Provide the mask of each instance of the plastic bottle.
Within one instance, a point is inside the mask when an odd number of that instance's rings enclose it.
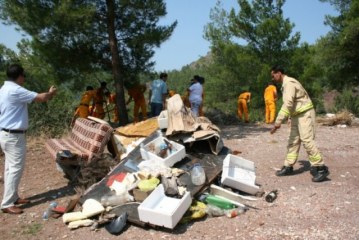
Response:
[[[199,163],[195,163],[191,171],[191,180],[194,185],[203,185],[205,183],[206,177],[204,170],[200,164]]]
[[[267,194],[265,198],[266,201],[271,203],[272,202],[277,198],[277,190],[274,190]]]
[[[104,207],[111,206],[116,206],[121,205],[127,202],[126,195],[124,194],[120,195],[105,195],[102,197],[101,198],[101,203]]]
[[[206,211],[207,215],[210,217],[216,217],[225,215],[225,210],[216,206],[211,204],[207,204]]]
[[[226,200],[221,198],[214,195],[208,194],[205,200],[208,204],[211,204],[218,207],[222,209],[231,209],[235,208],[235,205],[230,202]]]
[[[225,210],[225,215],[230,218],[233,218],[239,215],[245,211],[243,208],[239,207],[238,208],[230,209]]]
[[[47,220],[49,219],[53,212],[52,210],[58,205],[57,202],[51,202],[49,206],[46,210],[45,212],[44,210],[43,217],[42,215],[43,220]]]
[[[140,144],[140,149],[141,157],[145,160],[149,160],[150,158],[147,151],[146,150],[143,143]]]

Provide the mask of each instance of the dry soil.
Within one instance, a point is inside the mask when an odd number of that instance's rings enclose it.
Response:
[[[174,230],[145,228],[129,224],[119,236],[110,235],[103,227],[97,231],[93,231],[86,227],[70,231],[61,219],[51,219],[45,222],[42,218],[42,214],[51,201],[56,201],[61,205],[65,205],[69,199],[75,192],[67,184],[68,182],[56,168],[54,162],[50,157],[43,144],[44,139],[29,139],[26,169],[20,185],[20,194],[24,197],[28,197],[32,200],[31,204],[23,206],[25,212],[20,215],[12,215],[0,213],[0,239],[223,239],[359,239],[359,134],[359,127],[336,127],[318,126],[316,140],[318,146],[322,152],[330,172],[329,180],[319,183],[312,183],[306,154],[302,147],[300,157],[295,167],[295,175],[286,177],[275,177],[274,172],[282,166],[286,150],[286,144],[289,133],[289,126],[284,126],[274,135],[269,135],[270,125],[256,124],[221,126],[224,145],[235,151],[242,152],[238,155],[254,162],[256,166],[257,183],[266,194],[273,189],[278,189],[278,198],[272,203],[265,202],[264,197],[260,197],[255,201],[246,201],[252,208],[243,214],[235,218],[229,218],[225,216],[214,218],[208,218],[182,225],[178,225]],[[0,194],[3,194],[3,183],[4,157],[1,155],[0,170],[1,181],[0,186]]]

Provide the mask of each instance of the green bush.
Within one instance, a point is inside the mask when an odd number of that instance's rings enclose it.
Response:
[[[74,100],[73,95],[71,92],[65,89],[59,89],[55,97],[49,101],[45,103],[33,103],[29,105],[29,134],[34,136],[45,135],[52,137],[61,136],[64,132],[68,130],[75,110],[78,104],[78,102]]]
[[[355,116],[359,116],[359,100],[358,93],[353,92],[353,91],[351,88],[347,88],[343,90],[341,94],[336,97],[335,102],[335,107],[334,111],[337,112],[341,111],[345,109],[354,114]]]

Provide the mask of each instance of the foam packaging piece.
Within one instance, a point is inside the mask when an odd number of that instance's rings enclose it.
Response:
[[[223,169],[221,179],[222,184],[241,191],[254,195],[259,191],[259,187],[255,183],[256,174],[255,176],[255,167],[254,162],[245,159],[231,154],[228,154],[223,161]]]
[[[153,224],[158,226],[162,226],[171,229],[175,227],[190,206],[192,201],[191,197],[190,192],[186,191],[186,192],[181,199],[169,197],[165,195],[163,185],[159,184],[145,200],[139,205],[138,209],[139,217],[140,221]]]
[[[172,144],[174,150],[173,152],[168,154],[167,158],[163,158],[157,155],[160,151],[160,145],[165,142],[164,141],[164,137],[160,136],[159,136],[147,144],[140,150],[141,154],[141,157],[145,160],[155,160],[160,161],[164,165],[167,167],[171,167],[176,163],[182,160],[186,155],[185,147],[182,145],[173,141],[166,139],[168,141]]]

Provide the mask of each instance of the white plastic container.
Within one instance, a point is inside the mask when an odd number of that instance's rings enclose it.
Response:
[[[161,112],[157,119],[158,123],[160,129],[166,129],[168,126],[168,114],[167,110],[165,110]]]
[[[194,185],[203,185],[205,183],[206,177],[205,172],[201,165],[199,163],[195,163],[191,171],[191,180]]]
[[[190,206],[192,202],[191,194],[187,191],[181,199],[169,197],[165,195],[163,184],[159,184],[147,198],[139,205],[138,210],[139,217],[140,221],[150,223],[159,226],[163,226],[167,228],[173,229],[177,224]]]
[[[255,173],[255,167],[254,162],[245,159],[231,154],[228,154],[223,161],[223,169],[221,179],[222,184],[242,191],[254,195],[259,191],[259,187],[255,183],[256,176]]]
[[[142,159],[147,160],[154,160],[159,161],[165,165],[167,167],[171,167],[177,162],[181,161],[186,155],[185,147],[182,145],[173,141],[171,141],[167,139],[166,140],[171,143],[173,150],[172,148],[172,153],[168,154],[168,156],[164,158],[160,157],[158,154],[160,151],[160,147],[165,141],[164,142],[164,137],[160,136],[158,137],[142,147],[141,147],[140,151]]]

